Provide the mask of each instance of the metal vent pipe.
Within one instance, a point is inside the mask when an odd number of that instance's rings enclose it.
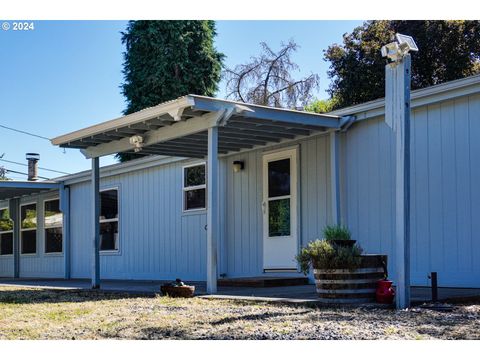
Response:
[[[37,181],[38,179],[38,162],[41,156],[37,153],[26,153],[26,159],[28,162],[28,181]]]

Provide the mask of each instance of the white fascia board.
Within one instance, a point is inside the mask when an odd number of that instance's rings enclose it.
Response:
[[[80,139],[97,135],[109,131],[116,128],[120,128],[146,121],[157,117],[163,115],[181,111],[186,108],[194,105],[194,100],[189,96],[184,96],[184,97],[152,107],[124,116],[108,121],[73,132],[51,139],[51,143],[54,145],[60,145],[79,140]]]
[[[474,94],[480,93],[480,75],[477,75],[441,84],[418,90],[412,91],[411,96],[411,109],[419,107]],[[331,112],[330,114],[341,116],[351,115],[355,115],[357,121],[370,119],[385,115],[385,99],[380,99],[349,107]]]
[[[152,130],[142,134],[143,140],[143,147],[145,147],[170,140],[180,138],[189,135],[204,131],[213,126],[217,126],[225,111],[216,111],[218,112],[208,113],[200,117],[196,117],[183,121],[179,121],[171,125],[162,127],[156,130]],[[86,158],[93,158],[132,150],[136,147],[130,143],[130,138],[126,137],[118,140],[89,147],[81,151]]]

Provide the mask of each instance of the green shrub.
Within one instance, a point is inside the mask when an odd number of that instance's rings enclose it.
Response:
[[[319,269],[348,269],[354,271],[360,266],[362,250],[359,246],[355,245],[351,247],[337,246],[330,241],[317,239],[301,249],[300,254],[295,257],[302,271],[306,275],[311,267]]]
[[[323,233],[324,239],[331,241],[334,240],[351,240],[351,234],[348,228],[344,226],[340,225],[328,225],[323,229]]]

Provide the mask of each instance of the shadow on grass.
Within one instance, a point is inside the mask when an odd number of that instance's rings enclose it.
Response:
[[[28,304],[51,303],[75,303],[84,302],[122,299],[135,298],[152,298],[156,296],[153,294],[137,294],[117,292],[109,292],[98,290],[68,290],[38,289],[13,289],[11,290],[4,290],[0,291],[0,304]]]

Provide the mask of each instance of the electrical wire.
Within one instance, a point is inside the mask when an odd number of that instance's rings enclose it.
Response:
[[[53,172],[66,175],[69,175],[69,173],[61,171],[51,169],[40,167],[38,167],[38,169],[46,171]],[[0,157],[0,161],[6,162],[9,163],[23,166],[27,166],[28,168],[28,165],[26,164],[14,161],[8,160],[1,158]]]
[[[23,175],[29,176],[27,175],[29,174],[25,173],[16,171],[5,168],[4,168],[7,173],[11,173]],[[45,180],[50,180],[50,178],[42,177],[43,176],[39,176],[37,177]]]
[[[50,139],[46,137],[40,135],[25,131],[9,127],[0,124],[0,127],[8,130],[24,134],[42,139],[50,141]]]

